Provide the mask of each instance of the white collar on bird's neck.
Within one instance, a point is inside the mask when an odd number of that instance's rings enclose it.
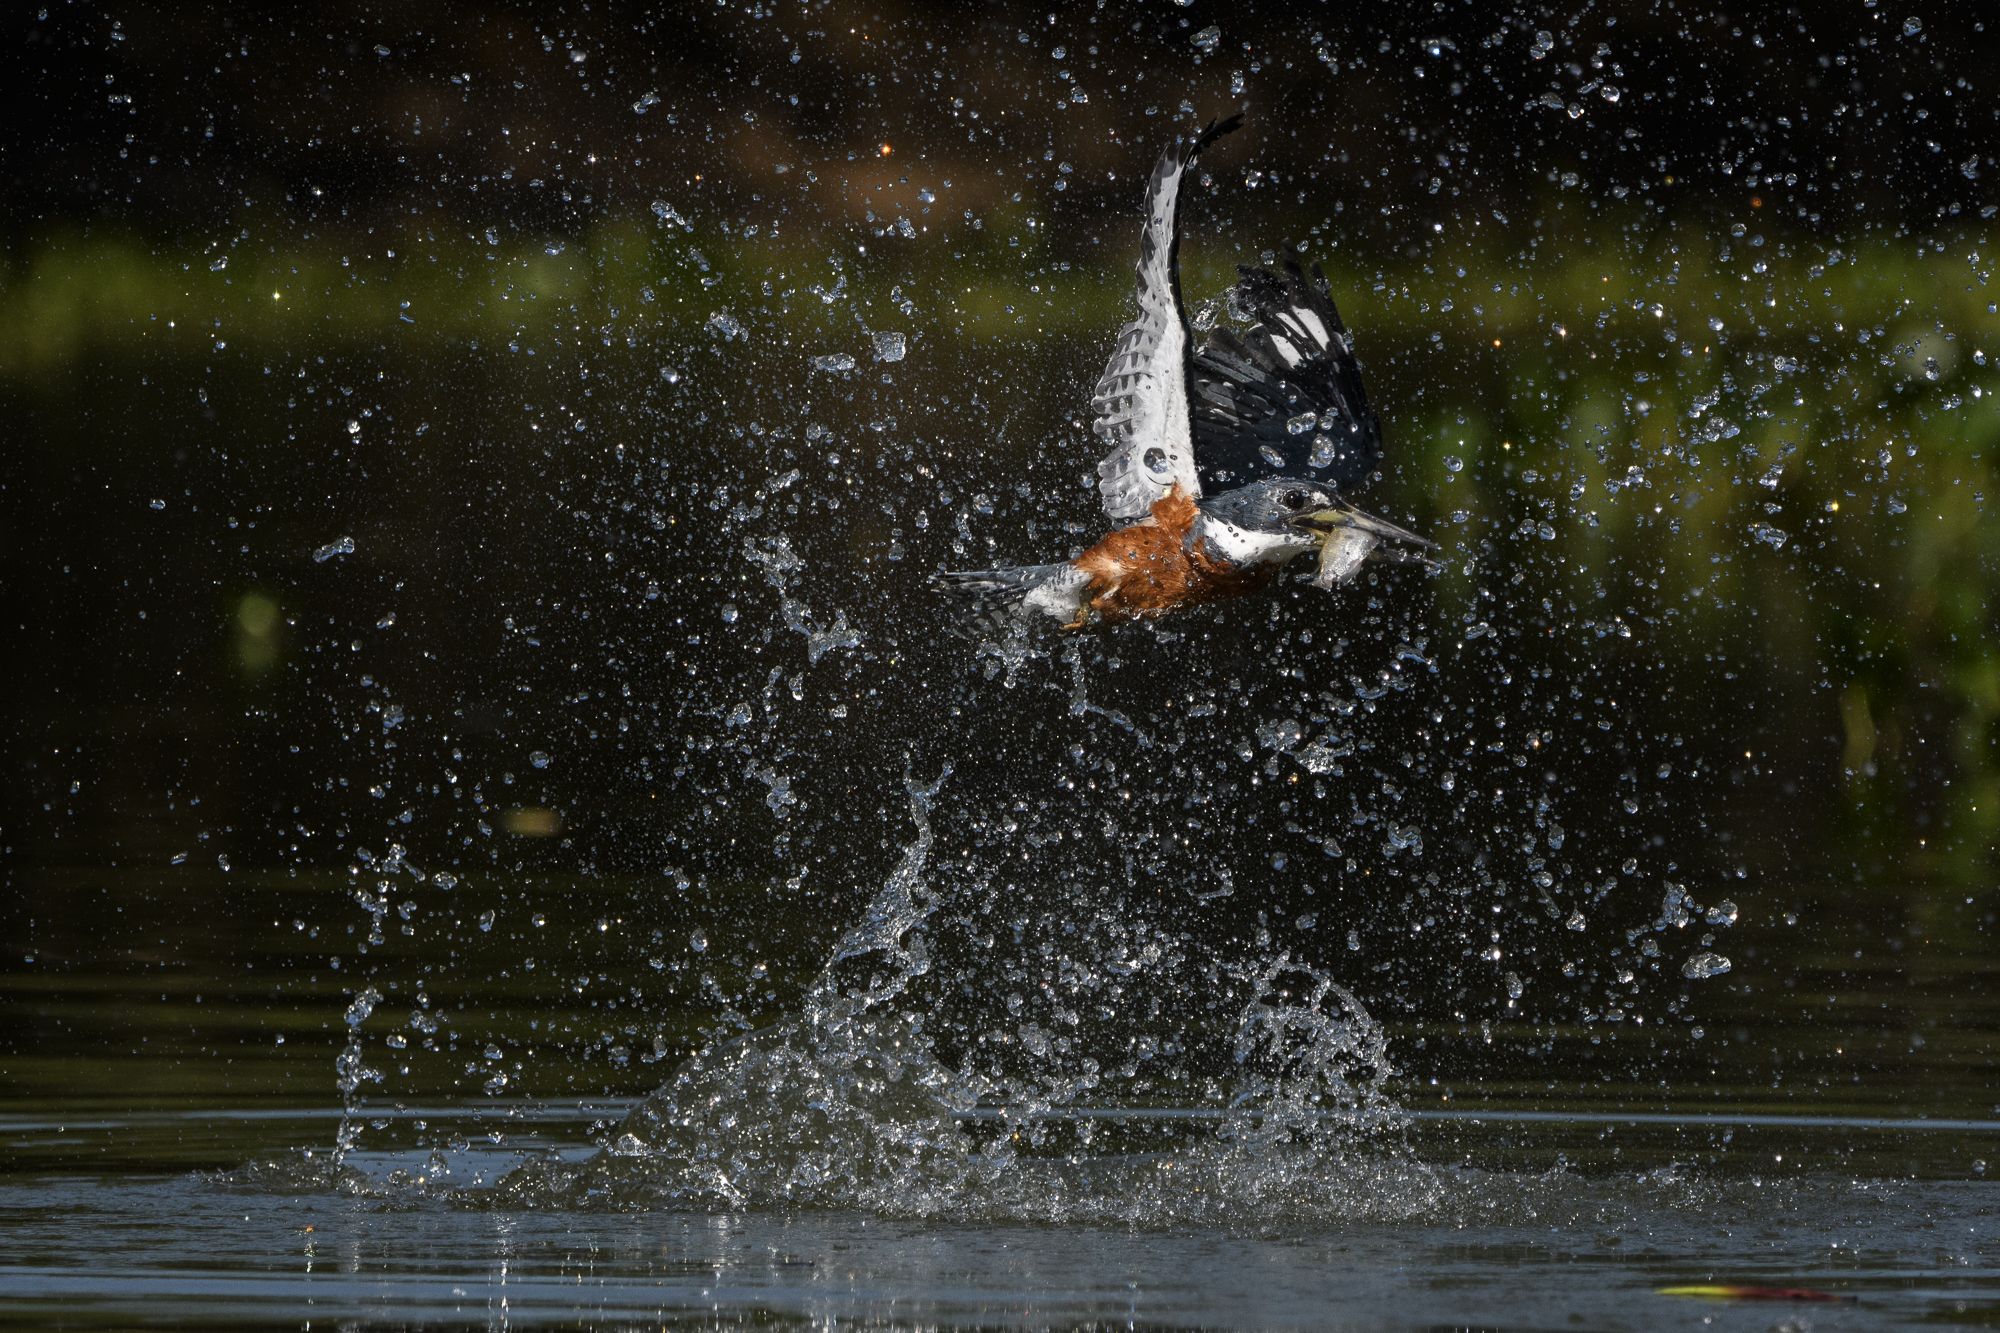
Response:
[[[1188,545],[1201,540],[1210,558],[1225,560],[1240,566],[1264,563],[1283,564],[1310,548],[1291,535],[1253,531],[1228,522],[1204,512],[1196,519],[1187,536]]]

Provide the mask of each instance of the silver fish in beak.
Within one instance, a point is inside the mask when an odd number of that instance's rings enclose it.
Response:
[[[1324,534],[1319,549],[1319,567],[1313,581],[1316,588],[1329,589],[1351,580],[1366,561],[1386,540],[1407,543],[1420,548],[1437,550],[1435,543],[1350,505],[1341,504],[1298,517],[1294,525]]]

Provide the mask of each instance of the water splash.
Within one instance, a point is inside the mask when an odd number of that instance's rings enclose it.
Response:
[[[1384,1087],[1394,1073],[1385,1033],[1348,988],[1288,955],[1233,970],[1234,987],[1247,997],[1227,1028],[1230,1091],[1222,1106],[1162,1110],[1115,1099],[1117,1081],[1082,1051],[1099,1032],[1075,1015],[1061,1037],[1010,998],[1012,1064],[975,1071],[962,1032],[950,1032],[912,985],[933,971],[930,929],[946,898],[932,882],[933,806],[951,771],[947,766],[930,784],[904,778],[915,835],[859,922],[837,944],[796,1019],[720,1041],[685,1064],[619,1126],[611,1143],[588,1163],[532,1162],[501,1181],[493,1196],[508,1206],[584,1208],[838,1206],[909,1216],[1165,1224],[1293,1218],[1419,1217],[1438,1207],[1443,1186],[1401,1141],[1408,1120]],[[1122,946],[1105,966],[1121,980],[1154,970],[1168,983],[1175,958],[1156,944]],[[1181,1016],[1172,1016],[1170,1038],[1134,1037],[1132,1066],[1180,1049]],[[1133,1121],[1173,1127],[1146,1150],[1118,1142]],[[1053,959],[1056,970],[1084,966],[1078,957]],[[1107,1028],[1132,1019],[1107,1009]]]
[[[360,1111],[362,1099],[360,1090],[364,1083],[381,1081],[384,1075],[364,1063],[361,1028],[383,997],[371,984],[356,995],[344,1015],[348,1030],[347,1044],[336,1061],[336,1083],[342,1098],[342,1115],[331,1165],[338,1170],[358,1139],[361,1129]]]

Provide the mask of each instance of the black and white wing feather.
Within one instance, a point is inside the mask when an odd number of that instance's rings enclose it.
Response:
[[[1186,172],[1209,142],[1240,127],[1241,115],[1211,124],[1185,146],[1167,149],[1152,173],[1146,199],[1146,219],[1137,269],[1136,316],[1123,330],[1093,398],[1093,430],[1113,447],[1098,468],[1104,510],[1114,519],[1139,518],[1178,481],[1194,497],[1202,493],[1191,437],[1188,393],[1191,335],[1181,296],[1177,258],[1180,186]]]
[[[1303,477],[1347,492],[1372,480],[1384,451],[1379,421],[1368,405],[1349,335],[1327,291],[1326,279],[1316,262],[1308,280],[1295,250],[1287,246],[1282,255],[1282,277],[1267,270],[1241,265],[1231,305],[1254,315],[1256,323],[1240,337],[1224,326],[1212,329],[1191,364],[1189,398],[1195,466],[1200,485],[1213,493],[1272,476]]]

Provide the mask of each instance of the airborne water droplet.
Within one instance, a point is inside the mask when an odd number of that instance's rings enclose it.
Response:
[[[1688,958],[1681,970],[1683,976],[1692,979],[1702,979],[1730,971],[1733,964],[1728,958],[1716,953],[1705,951],[1694,954]]]

